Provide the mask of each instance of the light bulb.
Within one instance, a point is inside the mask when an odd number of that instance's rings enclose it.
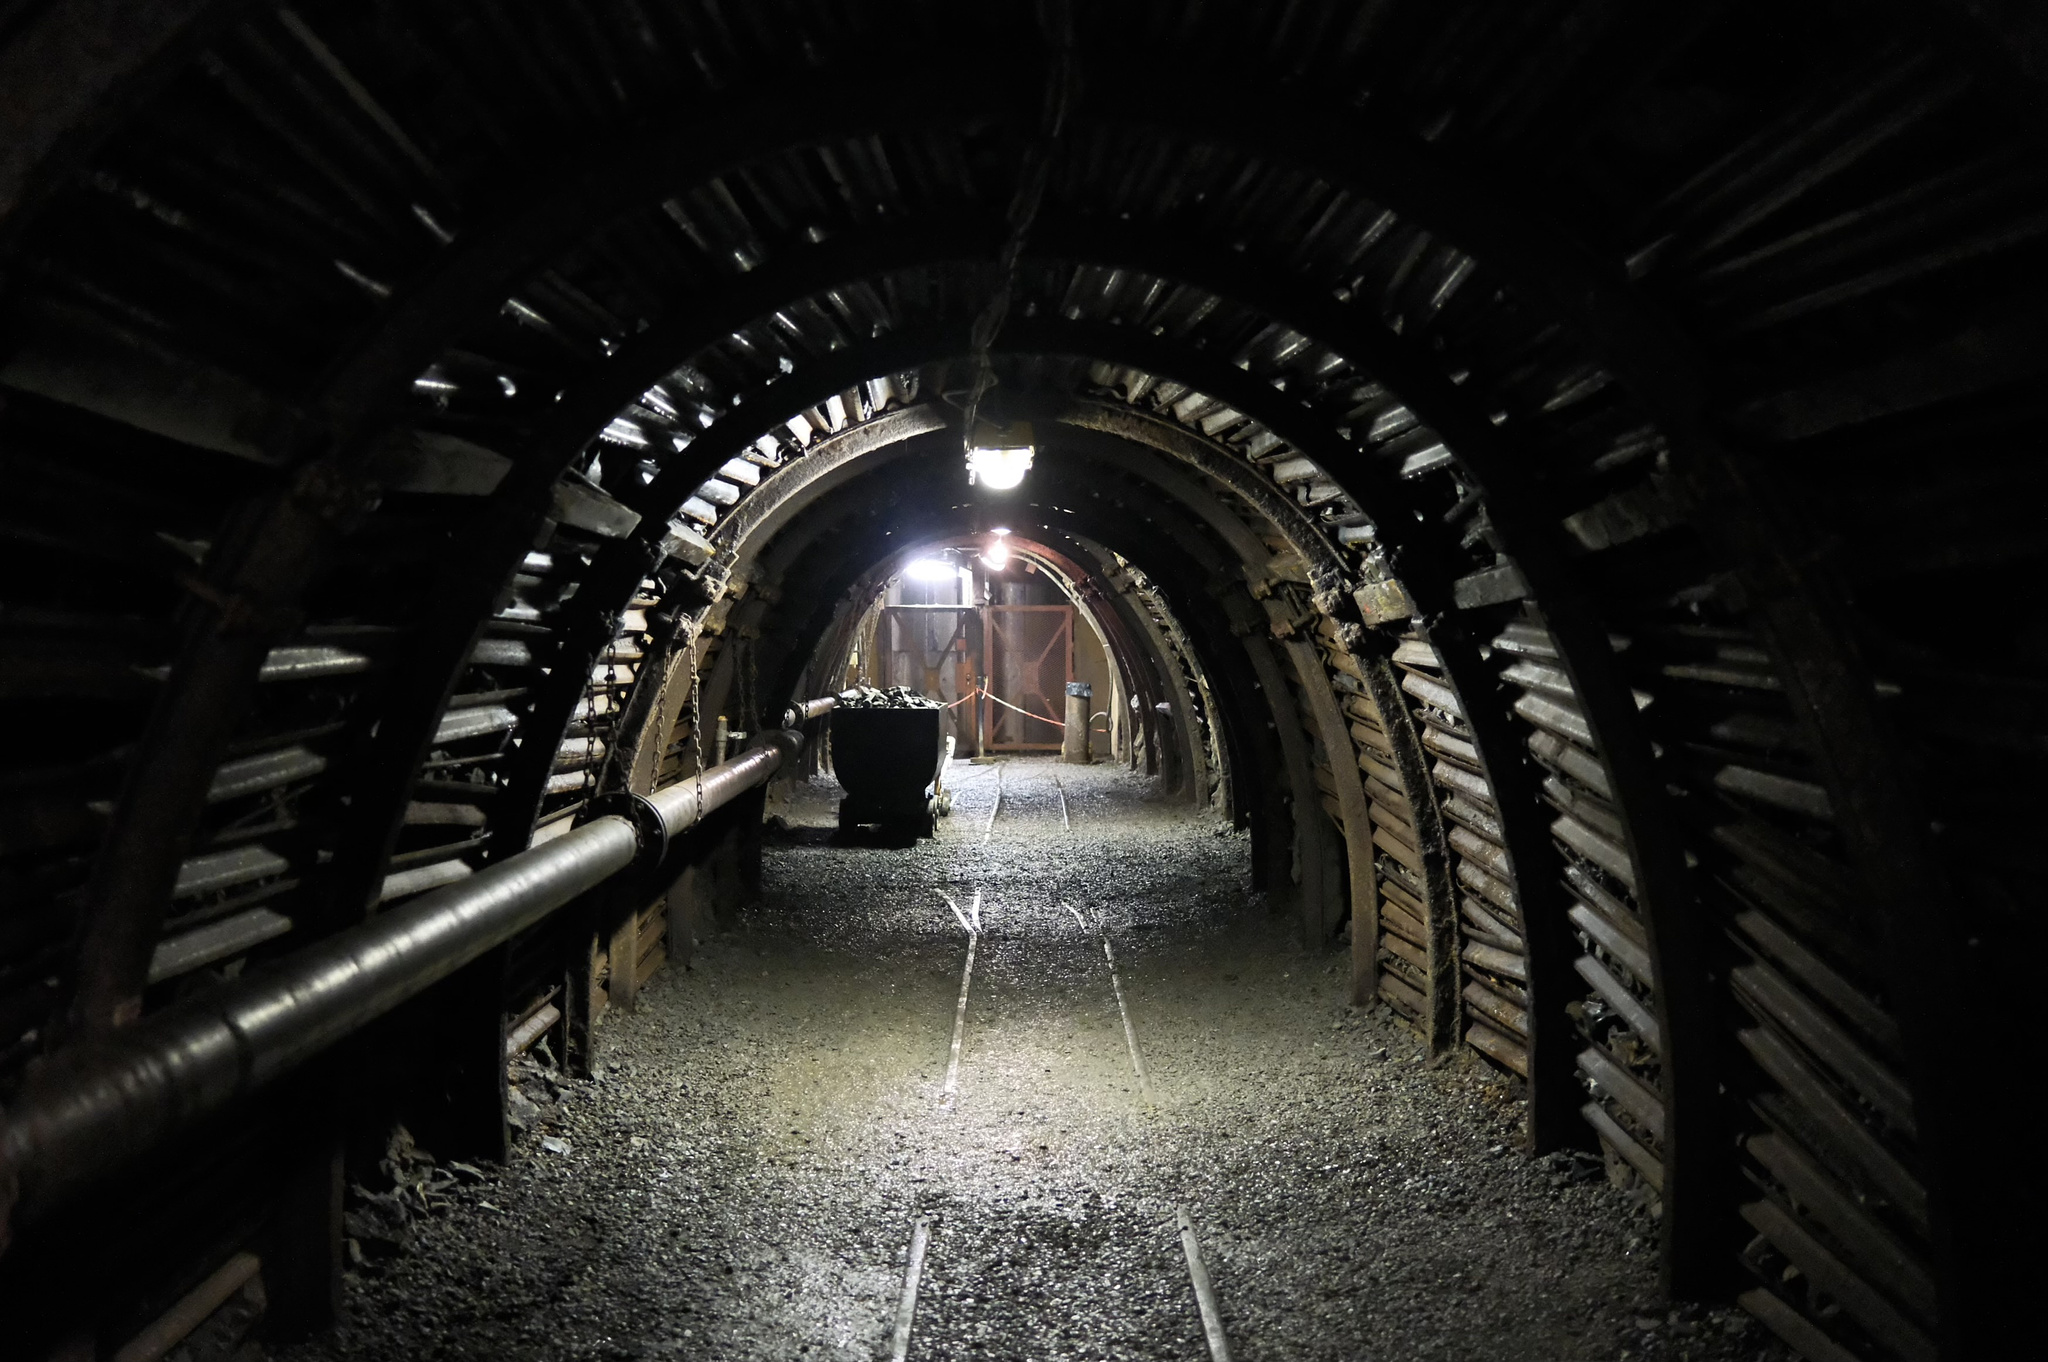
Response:
[[[1031,446],[990,448],[978,447],[971,450],[968,457],[970,481],[993,490],[1009,490],[1020,485],[1033,460],[1034,450]]]

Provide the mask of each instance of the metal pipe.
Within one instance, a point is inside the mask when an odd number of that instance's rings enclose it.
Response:
[[[259,1089],[651,853],[658,856],[631,817],[610,814],[314,944],[210,995],[170,1007],[132,1026],[60,1050],[35,1072],[14,1106],[0,1116],[0,1247],[10,1223],[29,1223],[90,1184]],[[671,837],[769,777],[801,749],[801,733],[762,734],[761,746],[647,800]]]
[[[801,702],[785,712],[784,719],[784,728],[798,729],[803,723],[816,719],[831,711],[836,706],[837,700],[835,696],[826,696]]]
[[[672,838],[742,792],[764,782],[802,748],[803,736],[791,729],[758,734],[756,746],[736,758],[647,796],[647,802],[659,816],[666,834]]]

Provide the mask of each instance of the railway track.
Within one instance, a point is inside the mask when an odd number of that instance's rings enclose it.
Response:
[[[1171,1219],[1157,1219],[1159,1235],[1177,1240],[1185,1267],[1190,1298],[1211,1362],[1231,1362],[1232,1356],[1217,1292],[1202,1254],[1199,1235],[1188,1207],[1177,1201],[1170,1207]],[[966,937],[960,988],[954,1010],[946,1071],[939,1097],[941,1110],[954,1111],[960,1098],[964,1047],[976,966],[984,932],[982,889],[974,888],[966,908],[944,890],[938,891]],[[1107,925],[1097,910],[1091,918],[1063,900],[1058,907],[1072,917],[1083,936],[1100,948],[1102,977],[1108,984],[1137,1091],[1139,1109],[1148,1116],[1156,1115],[1158,1107]],[[902,1288],[889,1337],[891,1362],[905,1362],[913,1355],[918,1297],[931,1256],[933,1220],[928,1213],[914,1217],[906,1253]],[[998,766],[998,795],[980,832],[985,845],[1003,808],[1002,766]],[[1051,777],[1058,800],[1063,830],[1072,828],[1071,816],[1063,785],[1055,772]]]

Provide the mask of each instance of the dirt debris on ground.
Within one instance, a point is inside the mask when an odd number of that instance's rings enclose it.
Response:
[[[1207,1355],[1174,1217],[1184,1208],[1195,1227],[1237,1359],[1775,1359],[1787,1356],[1742,1314],[1659,1300],[1655,1224],[1584,1159],[1524,1157],[1511,1082],[1470,1055],[1434,1062],[1390,1015],[1347,1007],[1344,964],[1332,949],[1304,950],[1249,880],[1245,838],[1171,802],[1122,768],[1011,761],[992,828],[997,769],[954,764],[955,813],[936,838],[906,849],[843,841],[831,832],[837,789],[826,779],[795,791],[765,852],[765,898],[646,989],[635,1012],[605,1022],[595,1079],[576,1083],[536,1063],[515,1074],[520,1132],[511,1166],[489,1179],[432,1180],[439,1205],[409,1222],[403,1251],[351,1273],[344,1324],[293,1361],[339,1358],[886,1358],[914,1223],[931,1226],[911,1359],[1198,1359]],[[966,941],[945,896],[972,912],[981,924],[955,1100],[942,1094]],[[1105,964],[1103,940],[1113,949],[1151,1094],[1137,1082]]]

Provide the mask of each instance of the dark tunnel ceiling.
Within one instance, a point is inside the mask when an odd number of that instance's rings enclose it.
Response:
[[[1744,1136],[1791,1129],[1942,1284],[1909,1328],[1993,1318],[2014,1266],[1993,1244],[2020,1191],[1967,1176],[1978,1116],[2002,1083],[1978,1039],[2019,1025],[2048,630],[2011,588],[2042,567],[2041,308],[2048,292],[2038,86],[1970,6],[1718,5],[1679,27],[1615,3],[1537,3],[1466,23],[1421,4],[1089,8],[1054,42],[1024,6],[687,5],[489,20],[467,0],[407,8],[148,6],[122,42],[95,42],[82,8],[54,2],[0,27],[0,86],[38,91],[0,123],[0,240],[6,254],[0,434],[17,499],[7,518],[9,703],[24,732],[5,778],[0,1103],[34,1054],[169,1001],[149,970],[164,939],[222,920],[283,921],[254,959],[321,936],[441,874],[515,853],[609,782],[659,778],[680,719],[640,677],[700,653],[720,687],[758,670],[764,706],[826,682],[807,671],[900,535],[979,529],[957,460],[976,321],[1004,296],[989,404],[1048,430],[1017,524],[1081,567],[1174,715],[1166,765],[1252,827],[1263,877],[1295,886],[1312,936],[1375,903],[1359,972],[1440,1047],[1467,1039],[1528,1078],[1535,1145],[1623,1139],[1654,1169],[1674,1284],[1721,1291],[1752,1231],[1735,1212]],[[1581,1082],[1573,1005],[1604,998],[1657,1024],[1635,1074]],[[480,809],[453,840],[414,821],[424,791]],[[1471,963],[1471,931],[1522,950],[1520,981]]]

